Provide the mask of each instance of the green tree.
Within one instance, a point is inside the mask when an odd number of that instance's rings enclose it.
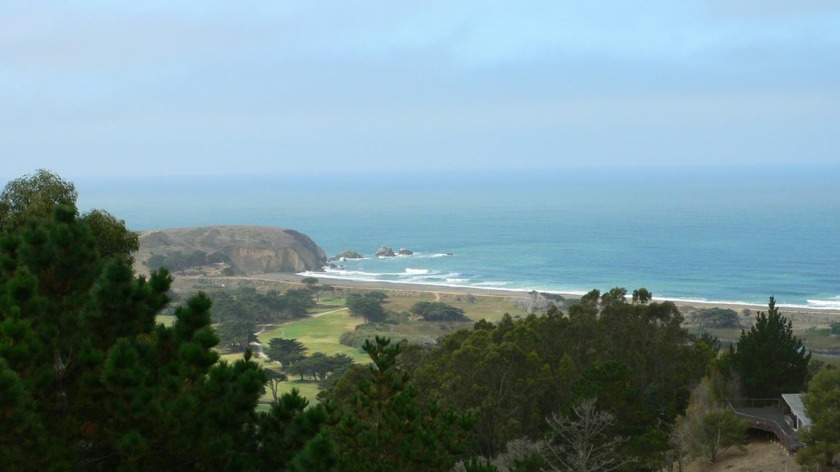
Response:
[[[244,318],[233,318],[224,321],[216,327],[216,331],[220,339],[222,345],[227,347],[233,350],[242,352],[249,348],[249,344],[256,339],[255,333],[256,331],[256,325],[252,320]]]
[[[545,418],[553,411],[560,411],[573,397],[572,387],[579,379],[579,367],[566,351],[573,336],[568,328],[568,320],[559,316],[532,316],[516,321],[506,314],[497,324],[479,321],[471,331],[458,331],[442,339],[437,348],[431,351],[416,372],[416,383],[423,392],[422,398],[439,401],[444,407],[459,411],[471,411],[475,413],[476,428],[468,434],[467,445],[469,454],[493,458],[501,453],[509,441],[522,437],[537,438],[542,436],[546,429]]]
[[[629,303],[624,289],[612,289],[603,302],[599,291],[593,290],[576,303],[569,304],[569,316],[552,307],[542,316],[531,315],[516,320],[505,314],[497,324],[479,320],[471,331],[457,331],[440,340],[436,348],[427,354],[416,368],[416,383],[423,392],[422,398],[433,399],[454,410],[475,412],[477,428],[468,437],[469,454],[496,457],[511,440],[524,437],[536,440],[548,432],[544,419],[553,412],[568,414],[575,401],[598,396],[598,409],[613,413],[617,417],[615,434],[629,438],[625,447],[628,456],[642,456],[645,462],[642,467],[657,467],[647,460],[666,451],[672,423],[687,404],[691,388],[700,380],[715,352],[704,343],[692,343],[692,338],[681,325],[683,319],[676,306],[669,302]]]
[[[75,207],[77,192],[73,183],[64,180],[56,174],[44,169],[39,169],[35,173],[26,175],[8,182],[0,196],[0,228],[12,229],[23,226],[31,217],[46,218],[50,217],[56,205],[69,205]]]
[[[382,298],[379,294],[385,295],[381,292],[371,292],[363,295],[355,294],[347,295],[346,304],[350,312],[351,316],[364,318],[367,323],[384,321],[388,316],[383,307],[383,302],[387,297]]]
[[[712,387],[712,383],[708,378],[704,378],[692,392],[691,400],[684,416],[678,419],[678,434],[671,436],[681,438],[679,447],[685,447],[689,456],[702,459],[710,463],[715,462],[720,452],[730,447],[741,447],[746,437],[748,425],[718,399],[716,398]]]
[[[253,470],[301,472],[317,471],[322,472],[337,471],[337,450],[331,436],[323,431],[325,426],[335,424],[334,414],[327,405],[308,406],[308,401],[300,395],[297,389],[292,389],[291,392],[283,395],[273,402],[269,411],[258,415],[255,429],[259,432],[257,436],[258,440],[250,444],[252,451],[248,451],[255,457]]]
[[[364,347],[372,362],[364,379],[350,387],[351,397],[338,405],[343,406],[341,419],[332,430],[339,452],[339,470],[350,472],[362,471],[371,472],[400,470],[423,471],[449,470],[455,462],[454,453],[458,452],[466,429],[472,428],[471,416],[444,411],[435,404],[423,408],[418,402],[416,389],[411,385],[409,373],[399,370],[396,361],[401,349],[399,344],[391,344],[389,339],[377,337],[375,343],[368,342]]]
[[[422,318],[426,321],[467,321],[470,319],[465,316],[464,310],[452,306],[442,302],[428,302],[422,301],[414,304],[409,311],[413,314]]]
[[[0,470],[146,470],[185,467],[193,469],[231,468],[247,460],[235,445],[253,442],[246,426],[253,422],[256,402],[265,382],[265,374],[247,357],[232,363],[220,362],[215,347],[219,342],[210,325],[210,299],[199,294],[174,311],[175,321],[169,328],[155,323],[155,317],[167,304],[171,279],[165,271],[154,272],[149,279],[135,277],[127,258],[100,256],[92,230],[72,206],[56,206],[50,218],[33,219],[25,226],[0,235],[0,394],[4,433],[0,433]],[[10,437],[10,433],[32,434],[32,438]],[[7,417],[15,429],[7,429]]]
[[[307,288],[312,289],[319,283],[318,279],[314,277],[305,277],[301,279],[301,283],[303,283]]]
[[[269,345],[266,353],[271,360],[281,363],[285,369],[305,357],[306,347],[299,340],[292,338],[288,339],[280,338],[273,338],[269,340]]]
[[[309,356],[301,359],[297,361],[288,368],[289,372],[296,375],[300,375],[302,380],[305,375],[309,375],[316,380],[325,380],[329,374],[338,371],[344,372],[353,362],[352,358],[344,354],[337,354],[330,356],[322,352],[316,352]]]
[[[701,427],[699,431],[705,446],[704,450],[706,458],[711,462],[715,462],[719,453],[729,447],[741,447],[745,440],[748,427],[747,423],[739,418],[736,414],[729,409],[723,408],[717,408],[705,413],[702,418]]]
[[[271,369],[264,369],[264,373],[265,373],[268,380],[266,384],[271,392],[274,403],[275,402],[279,401],[280,396],[281,396],[279,392],[282,382],[287,381],[289,377],[285,374]]]
[[[650,291],[645,288],[641,288],[633,291],[632,295],[632,299],[633,303],[645,304],[652,300],[653,295]]]
[[[125,225],[125,221],[118,219],[106,211],[94,209],[84,214],[82,218],[89,226],[96,240],[98,250],[101,256],[106,257],[121,255],[128,257],[139,250],[139,239],[137,234],[127,229]]]
[[[742,330],[740,338],[736,346],[731,348],[731,365],[742,381],[745,394],[750,397],[777,397],[783,393],[794,393],[803,391],[806,385],[808,368],[811,354],[807,352],[799,339],[793,336],[791,322],[781,315],[775,303],[774,297],[770,297],[768,313],[758,312],[754,325],[747,331]]]
[[[809,383],[807,395],[803,399],[807,413],[812,422],[811,427],[804,432],[803,438],[808,446],[799,451],[798,458],[800,463],[808,465],[830,465],[835,456],[840,455],[840,369],[823,369],[817,373]]]

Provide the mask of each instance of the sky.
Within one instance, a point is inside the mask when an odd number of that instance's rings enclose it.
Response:
[[[290,175],[301,173],[437,172],[587,168],[802,165],[840,162],[840,2],[833,0],[791,0],[441,1],[163,1],[125,2],[65,0],[0,3],[0,179],[10,179],[45,167],[67,178],[178,175]]]

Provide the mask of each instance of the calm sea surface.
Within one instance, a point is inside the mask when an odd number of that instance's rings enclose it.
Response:
[[[764,304],[774,294],[780,304],[840,309],[840,165],[817,168],[711,169],[655,169],[577,170],[568,172],[325,176],[133,179],[76,181],[80,209],[103,208],[125,220],[131,229],[240,224],[288,227],[308,234],[331,256],[349,248],[370,257],[364,260],[341,262],[326,275],[341,278],[580,293],[593,289],[646,287],[659,297]],[[415,256],[381,259],[372,257],[378,246],[413,249]]]

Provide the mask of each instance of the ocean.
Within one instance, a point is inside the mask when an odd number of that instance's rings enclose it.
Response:
[[[125,220],[131,230],[230,224],[274,226],[295,229],[308,235],[331,256],[348,249],[366,255],[365,260],[341,261],[318,277],[570,293],[617,287],[649,289],[658,298],[765,305],[772,294],[781,305],[840,310],[840,165],[801,168],[627,168],[505,172],[412,173],[404,171],[346,175],[323,173],[289,176],[179,177],[76,180],[80,209],[102,208]],[[413,256],[386,258],[373,257],[379,246],[411,249]]]

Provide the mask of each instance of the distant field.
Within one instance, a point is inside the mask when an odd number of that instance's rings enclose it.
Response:
[[[272,328],[261,333],[258,337],[259,342],[267,346],[271,338],[295,338],[302,342],[308,349],[307,355],[316,352],[322,352],[329,355],[343,353],[352,357],[357,362],[365,359],[365,355],[357,350],[337,343],[339,336],[346,331],[352,331],[357,325],[362,323],[363,319],[351,317],[346,309],[340,308],[321,314],[276,325]]]
[[[357,363],[368,362],[368,356],[358,349],[342,345],[338,341],[342,333],[353,330],[364,321],[359,318],[351,317],[345,306],[345,294],[360,290],[347,289],[322,295],[316,308],[310,311],[310,316],[265,327],[257,338],[264,346],[273,338],[296,338],[306,346],[309,354],[320,352],[330,355],[341,353],[348,355]],[[464,310],[472,322],[431,322],[402,320],[399,324],[390,326],[390,334],[396,338],[400,336],[425,336],[437,338],[459,329],[470,329],[473,322],[481,319],[496,322],[506,313],[516,316],[524,316],[524,312],[513,306],[511,297],[490,295],[480,295],[474,296],[441,292],[404,291],[384,289],[389,297],[384,306],[389,312],[406,315],[414,304],[421,301],[440,301]],[[830,335],[826,329],[801,329],[795,329],[795,335],[801,338],[808,349],[821,351],[840,352],[840,337]],[[314,403],[319,390],[316,382],[309,379],[302,381],[296,377],[282,383],[281,392],[287,392],[294,388],[298,389],[303,396]],[[242,279],[236,282],[226,281],[227,287],[232,289],[241,284],[256,286],[260,290],[278,290],[282,292],[290,288],[299,288],[300,284],[281,282],[253,281]],[[706,331],[720,338],[725,347],[739,339],[741,329],[707,329]],[[202,279],[184,287],[188,292],[211,287],[217,289],[225,284],[210,282]],[[815,354],[814,359],[840,366],[840,358]],[[266,408],[273,398],[268,390],[260,401],[262,410]],[[158,321],[168,325],[174,322],[174,315],[160,315]],[[240,354],[224,354],[222,358],[231,362],[241,358]],[[698,326],[689,326],[690,331],[697,332]],[[261,358],[257,362],[266,363]],[[266,367],[275,369],[276,365]]]

